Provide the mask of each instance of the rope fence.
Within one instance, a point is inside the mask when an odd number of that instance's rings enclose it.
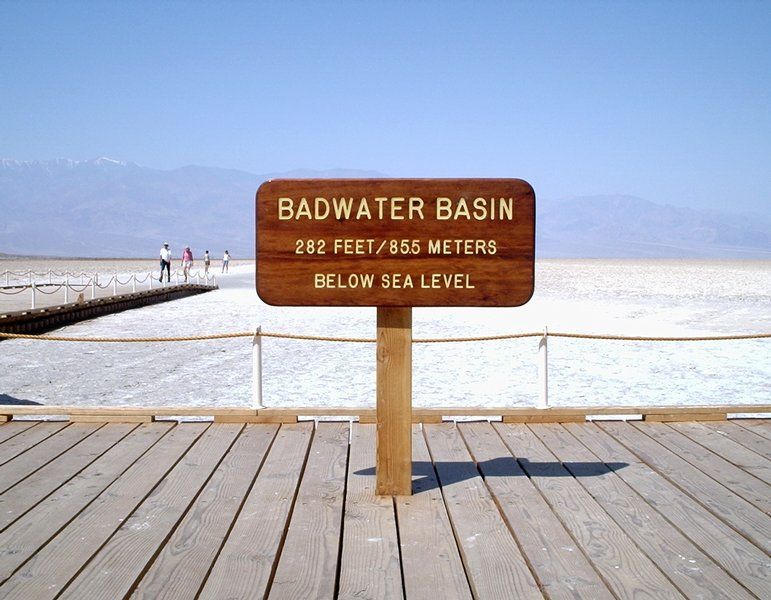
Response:
[[[70,342],[126,343],[146,343],[187,342],[250,337],[256,337],[328,342],[359,343],[376,343],[376,338],[341,337],[306,335],[262,331],[257,333],[253,332],[229,332],[201,335],[169,337],[79,337],[8,333],[0,332],[0,338],[45,341]],[[546,332],[541,331],[485,336],[446,338],[414,338],[412,343],[448,343],[494,341],[535,337],[547,337],[616,341],[649,342],[678,342],[765,339],[771,338],[771,333],[763,333],[705,336],[632,336],[597,334],[586,334],[563,332]]]
[[[0,338],[56,342],[127,343],[147,343],[190,342],[239,338],[252,338],[252,403],[254,408],[263,408],[263,361],[262,342],[263,338],[272,338],[309,341],[354,343],[376,343],[376,338],[343,337],[307,335],[262,331],[261,327],[257,327],[255,331],[231,332],[189,336],[161,337],[79,337],[6,333],[0,331]],[[549,408],[548,363],[548,337],[596,340],[643,342],[685,342],[766,339],[771,338],[771,333],[762,333],[704,336],[633,336],[560,332],[549,332],[545,329],[540,332],[527,332],[485,336],[445,338],[414,338],[412,343],[439,343],[495,341],[526,338],[540,338],[538,344],[538,376],[539,386],[537,408]]]
[[[30,306],[33,310],[37,308],[36,297],[38,293],[51,296],[64,288],[64,304],[69,303],[69,292],[81,293],[90,288],[92,300],[96,298],[98,290],[108,290],[111,286],[113,295],[118,295],[120,286],[126,286],[131,285],[131,293],[137,293],[137,284],[148,283],[148,289],[152,290],[155,277],[153,272],[146,272],[142,278],[136,273],[131,274],[125,282],[120,279],[117,272],[105,281],[99,282],[99,273],[88,274],[84,273],[58,273],[54,271],[48,271],[48,282],[39,282],[33,279],[33,275],[47,275],[31,271],[23,272],[9,271],[5,270],[5,285],[0,287],[0,295],[15,295],[30,290]],[[183,270],[175,270],[173,274],[175,285],[188,282],[216,286],[216,276],[201,271],[189,272],[186,279],[180,280],[186,276]],[[9,280],[9,274],[29,276],[29,283],[11,284]],[[79,287],[70,282],[70,277],[80,278]],[[162,287],[171,284],[170,277],[165,284],[160,280],[155,284]],[[53,276],[65,277],[64,281],[53,281]]]

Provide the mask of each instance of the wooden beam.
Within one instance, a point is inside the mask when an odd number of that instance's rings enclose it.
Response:
[[[377,430],[376,453],[376,495],[411,495],[412,457],[411,435],[412,413],[412,309],[408,307],[377,307]]]

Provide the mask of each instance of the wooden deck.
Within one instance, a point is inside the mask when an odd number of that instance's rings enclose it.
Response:
[[[386,498],[374,496],[375,425],[343,422],[265,423],[107,423],[10,421],[0,427],[0,598],[152,599],[313,598],[451,599],[456,598],[771,598],[771,420],[737,420],[717,422],[458,423],[414,425],[413,496]]]

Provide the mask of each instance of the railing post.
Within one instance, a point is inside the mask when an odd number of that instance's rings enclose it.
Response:
[[[52,284],[52,271],[50,268],[48,271],[49,284]]]
[[[28,273],[29,281],[29,285],[32,285],[33,279],[33,272],[30,270]]]
[[[175,285],[179,285],[179,271],[177,270],[175,270]]]
[[[132,276],[132,293],[136,293],[136,274],[135,272]]]
[[[31,309],[35,310],[36,306],[36,283],[33,281],[31,285],[31,290],[32,294],[31,301]]]
[[[262,401],[262,345],[261,326],[257,326],[255,332],[253,339],[252,364],[252,372],[253,376],[252,389],[253,408],[258,409],[264,408]]]
[[[95,299],[96,289],[96,276],[94,276],[91,281],[91,300]]]
[[[548,328],[544,326],[544,332],[539,341],[539,389],[538,408],[547,409],[549,405],[548,394]]]
[[[69,276],[68,274],[65,278],[64,298],[64,302],[66,305],[69,301]]]
[[[10,271],[6,270],[5,275],[5,285],[8,286],[9,286],[9,272]]]
[[[116,296],[118,295],[118,280],[117,273],[115,273],[113,280],[113,295]]]

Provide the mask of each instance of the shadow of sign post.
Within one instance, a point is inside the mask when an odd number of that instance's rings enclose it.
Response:
[[[376,493],[380,495],[410,495],[412,486],[411,437],[412,409],[412,306],[518,306],[527,302],[533,294],[535,241],[535,192],[527,182],[517,179],[307,179],[303,180],[272,180],[261,184],[256,197],[256,286],[259,297],[268,304],[280,306],[371,306],[377,308],[377,408]]]

